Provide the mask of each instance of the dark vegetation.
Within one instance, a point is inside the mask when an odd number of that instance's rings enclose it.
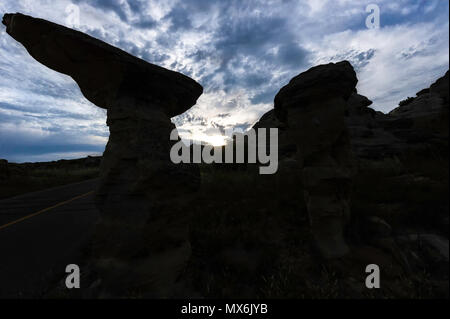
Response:
[[[435,155],[425,159],[401,158],[387,158],[378,163],[360,160],[358,173],[353,180],[351,219],[346,230],[346,236],[352,250],[349,256],[331,261],[322,260],[312,244],[308,215],[303,198],[300,173],[291,167],[286,168],[281,161],[278,173],[273,175],[259,175],[257,165],[200,165],[202,183],[200,191],[190,204],[190,236],[192,255],[186,268],[181,275],[181,297],[226,298],[448,298],[448,263],[427,241],[433,233],[448,239],[448,167],[441,156]],[[382,288],[369,290],[365,286],[365,266],[372,263],[378,264],[382,270]],[[71,298],[61,282],[62,288],[51,291],[49,296],[53,298]],[[85,281],[95,282],[95,273],[87,273]]]
[[[408,97],[404,100],[400,101],[398,105],[400,106],[404,106],[411,103],[413,101],[414,101],[415,98],[413,97]]]
[[[366,167],[354,181],[351,223],[347,228],[347,238],[352,248],[350,256],[329,262],[321,259],[312,244],[308,218],[302,194],[301,180],[295,171],[281,171],[274,175],[259,175],[256,169],[228,169],[202,165],[202,191],[192,206],[191,239],[194,252],[184,278],[191,278],[189,285],[203,297],[218,298],[347,298],[419,298],[448,297],[448,271],[444,268],[449,264],[419,239],[421,234],[436,233],[448,238],[448,206],[444,192],[448,191],[448,184],[438,183],[430,190],[430,183],[398,171],[398,163],[384,163],[382,167]],[[365,265],[376,262],[383,271],[382,289],[365,289]],[[440,174],[441,178],[448,176],[448,172],[437,171],[443,164],[438,162],[434,170],[429,166],[423,176]],[[390,233],[379,236],[384,229],[374,221],[384,220],[391,228]],[[405,242],[401,238],[409,238],[407,234],[420,234],[417,240]],[[444,227],[447,217],[447,231]],[[397,179],[391,176],[404,176]]]
[[[421,234],[436,233],[448,238],[448,206],[444,192],[448,191],[448,184],[438,184],[431,190],[425,181],[408,175],[408,170],[419,171],[423,177],[448,179],[448,172],[440,170],[443,166],[438,157],[435,165],[420,168],[418,162],[399,170],[399,159],[387,160],[379,166],[362,164],[361,171],[353,181],[352,216],[347,229],[347,239],[352,249],[351,254],[343,258],[331,261],[322,260],[312,243],[308,216],[303,198],[301,179],[298,171],[281,167],[276,175],[259,175],[256,166],[234,165],[200,165],[202,182],[200,191],[190,204],[190,236],[192,255],[186,268],[180,276],[181,286],[180,297],[205,298],[448,298],[448,263],[420,238]],[[382,270],[382,288],[369,290],[365,286],[365,266],[371,263],[377,263]],[[57,298],[74,297],[66,291],[63,281],[46,297]],[[392,229],[389,233],[379,236],[384,230],[370,222],[371,218],[378,218],[387,222]],[[95,283],[96,275],[87,271],[83,280]],[[417,234],[418,239],[405,241],[412,234]],[[137,298],[143,296],[131,294]]]
[[[52,187],[73,183],[97,177],[99,173],[100,157],[89,157],[85,158],[72,160],[62,160],[50,162],[28,163],[17,164],[8,162],[4,160],[0,160],[0,199],[3,199],[30,192],[37,191]]]

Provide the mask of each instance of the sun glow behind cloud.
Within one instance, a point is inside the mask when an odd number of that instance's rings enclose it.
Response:
[[[211,145],[216,147],[218,146],[222,146],[226,145],[227,141],[227,137],[222,135],[210,135],[202,133],[197,133],[199,134],[193,134],[193,135],[189,137],[194,141],[203,142]]]

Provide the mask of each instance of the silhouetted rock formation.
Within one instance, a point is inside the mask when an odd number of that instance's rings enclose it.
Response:
[[[276,96],[274,109],[264,114],[254,128],[279,128],[279,173],[257,188],[255,184],[264,179],[253,179],[252,165],[230,165],[236,171],[224,174],[214,167],[203,171],[208,182],[200,195],[201,204],[194,207],[199,216],[192,224],[207,231],[199,231],[192,237],[200,247],[188,272],[194,282],[200,272],[217,268],[213,277],[230,265],[240,274],[249,274],[248,282],[262,278],[259,268],[275,255],[283,257],[273,263],[275,273],[264,278],[281,277],[283,283],[298,276],[294,269],[305,270],[305,279],[297,282],[309,287],[310,267],[316,268],[316,259],[307,267],[290,268],[294,262],[300,265],[308,254],[304,238],[291,235],[302,226],[302,217],[294,222],[288,215],[292,212],[308,212],[316,245],[324,257],[345,257],[322,263],[338,265],[339,272],[347,275],[348,290],[358,296],[367,296],[362,282],[355,286],[355,279],[369,262],[381,265],[393,287],[399,282],[409,290],[412,281],[421,295],[429,283],[448,297],[448,190],[448,142],[449,76],[448,72],[428,88],[401,102],[398,108],[386,114],[370,109],[371,101],[356,92],[357,77],[351,65],[345,61],[313,67],[293,78]],[[42,20],[18,14],[6,14],[3,19],[9,34],[23,44],[34,58],[50,68],[72,76],[88,99],[106,110],[111,134],[101,166],[101,184],[97,194],[97,203],[102,215],[93,242],[93,264],[100,277],[100,296],[171,297],[177,276],[190,255],[190,246],[187,234],[187,207],[199,182],[198,168],[194,165],[172,164],[169,158],[172,143],[168,138],[174,126],[169,119],[191,107],[202,92],[202,87],[190,78],[145,62],[107,44],[76,31]],[[17,170],[26,174],[26,169],[0,160],[0,178],[7,178]],[[243,208],[247,214],[239,222],[242,229],[255,234],[237,236],[234,213]],[[260,243],[273,245],[271,255],[259,249]],[[350,255],[343,236],[344,227],[352,249]],[[217,207],[218,200],[224,200],[217,215],[211,214]],[[209,290],[211,282],[209,275],[202,279]],[[221,280],[212,284],[222,294]],[[238,248],[220,250],[230,242]],[[290,253],[294,250],[302,251],[293,260]],[[416,281],[418,273],[430,283]],[[214,251],[219,256],[216,260],[207,253]],[[222,273],[228,285],[230,272]],[[90,159],[84,164],[95,165],[96,159]],[[59,162],[54,165],[66,167],[68,163]],[[215,267],[224,261],[229,263],[223,267]],[[238,293],[245,291],[237,284]],[[212,236],[218,236],[211,245]],[[210,261],[213,267],[204,267]]]
[[[443,77],[439,79],[429,88],[419,91],[416,98],[410,98],[408,103],[397,107],[387,114],[375,111],[368,107],[373,103],[365,97],[354,93],[350,99],[347,121],[351,134],[353,149],[359,158],[372,159],[408,155],[419,156],[428,150],[434,149],[440,153],[446,152],[448,145],[448,108],[449,103],[448,90],[448,71]]]
[[[304,197],[310,220],[315,241],[322,255],[327,258],[338,257],[344,255],[348,252],[348,248],[343,239],[344,226],[349,217],[350,197],[349,193],[353,162],[350,150],[350,143],[345,122],[345,113],[348,107],[348,100],[355,88],[357,82],[356,75],[352,67],[347,61],[338,63],[316,66],[296,76],[284,87],[278,93],[275,98],[274,111],[265,117],[283,130],[280,134],[280,157],[289,154],[295,144],[296,158],[296,164],[301,170],[303,189],[298,189]],[[265,127],[261,120],[255,127]]]
[[[340,63],[318,66],[294,78],[288,86],[282,89],[275,99],[275,109],[266,113],[254,127],[279,127],[280,172],[287,170],[292,174],[294,167],[302,167],[301,179],[306,193],[310,187],[318,192],[317,197],[322,199],[317,207],[318,211],[327,212],[332,207],[346,206],[348,200],[347,189],[336,185],[327,189],[320,187],[322,181],[329,186],[328,179],[346,184],[352,175],[353,192],[350,206],[361,226],[359,236],[385,249],[392,250],[394,255],[399,256],[404,260],[409,260],[398,249],[403,247],[406,252],[412,245],[399,247],[390,239],[388,230],[392,225],[397,233],[408,233],[407,229],[413,229],[426,227],[441,231],[443,235],[448,236],[448,144],[449,76],[448,72],[428,88],[418,92],[416,97],[410,98],[388,114],[376,111],[369,107],[373,102],[355,91],[356,79],[350,65],[344,61]],[[306,195],[307,206],[314,227],[315,208]],[[330,204],[337,189],[341,189],[341,204],[335,205]],[[304,168],[320,177],[320,172],[324,171],[323,178],[316,178],[316,185],[312,183]],[[335,236],[342,232],[338,229],[328,228]],[[349,142],[354,158],[349,157]],[[333,107],[328,106],[335,97]],[[353,174],[348,174],[354,166]],[[411,265],[418,262],[411,260]]]
[[[448,216],[448,200],[444,200],[436,193],[448,189],[448,150],[449,76],[448,72],[428,88],[420,91],[415,98],[410,99],[409,103],[401,105],[387,114],[376,112],[366,106],[360,107],[357,113],[354,107],[350,109],[348,121],[352,138],[353,148],[358,155],[358,166],[360,172],[377,172],[378,178],[383,176],[382,169],[389,171],[389,176],[385,177],[383,183],[397,189],[401,189],[404,184],[413,187],[428,189],[428,199],[423,198],[421,203],[415,203],[416,207],[423,206],[423,212],[433,210],[433,215],[437,213]],[[406,207],[413,204],[402,201],[402,205],[397,207],[399,215],[403,215],[411,209]],[[366,119],[364,125],[357,124],[362,117]],[[414,200],[419,200],[426,192],[414,197]]]
[[[352,147],[359,160],[359,166],[364,166],[368,162],[373,162],[395,157],[403,160],[406,165],[408,161],[429,161],[431,153],[438,157],[448,158],[448,115],[449,109],[448,86],[448,71],[444,76],[436,81],[430,88],[420,91],[416,98],[410,98],[409,102],[394,109],[387,114],[375,111],[368,106],[373,103],[365,97],[355,93],[350,97],[347,124],[350,131]]]
[[[19,14],[6,14],[3,18],[8,34],[21,43],[36,60],[54,70],[69,75],[76,81],[85,97],[99,107],[107,109],[107,123],[110,129],[110,136],[104,155],[101,171],[101,184],[97,194],[97,203],[101,213],[101,218],[95,234],[93,252],[94,263],[100,275],[104,291],[116,296],[144,293],[150,297],[164,297],[169,295],[179,272],[190,255],[185,208],[188,193],[199,185],[199,173],[196,166],[175,165],[169,159],[172,143],[169,139],[170,133],[175,127],[169,119],[189,109],[202,93],[202,87],[195,81],[183,75],[146,62],[83,33],[43,20]]]

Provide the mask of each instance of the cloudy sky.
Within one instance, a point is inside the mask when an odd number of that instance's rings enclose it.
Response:
[[[219,129],[236,128],[247,129],[272,107],[275,93],[294,76],[314,65],[347,59],[353,64],[359,77],[358,91],[373,101],[373,109],[389,112],[403,99],[428,86],[449,68],[449,0],[384,0],[380,1],[332,0],[237,0],[0,0],[0,13],[19,12],[42,18],[80,30],[129,52],[147,61],[188,75],[204,86],[204,93],[193,108],[173,120],[185,138],[207,140]],[[101,154],[108,139],[105,112],[84,99],[77,86],[70,78],[48,69],[32,59],[21,45],[8,36],[2,24],[0,30],[0,157],[15,162],[51,160]],[[368,15],[366,8],[368,4],[377,4],[380,10],[380,29],[368,29],[365,22]]]

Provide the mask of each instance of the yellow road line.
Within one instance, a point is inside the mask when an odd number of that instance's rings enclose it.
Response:
[[[82,198],[91,194],[95,192],[96,191],[90,191],[90,192],[80,195],[68,200],[61,202],[50,207],[48,207],[32,214],[23,217],[11,222],[4,225],[0,226],[0,230],[1,230],[7,227],[25,220],[43,213],[50,210],[68,203],[78,199]]]

